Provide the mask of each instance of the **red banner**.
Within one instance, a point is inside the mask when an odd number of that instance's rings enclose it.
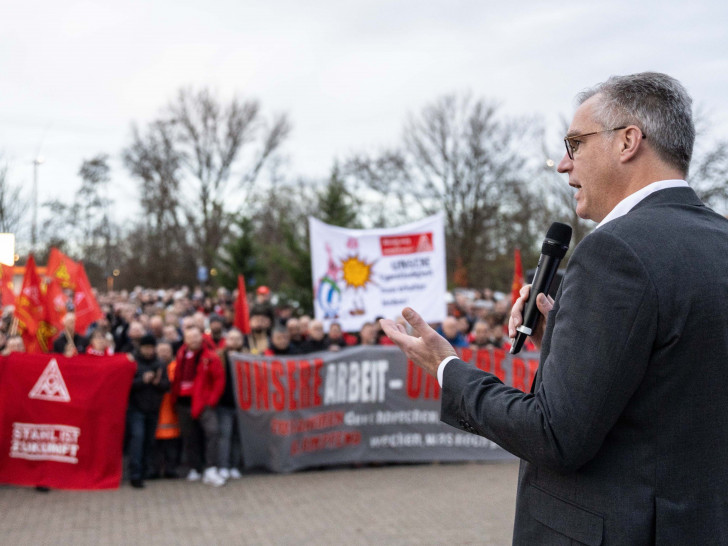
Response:
[[[431,231],[425,233],[421,233],[408,235],[384,236],[380,238],[381,251],[383,256],[402,255],[423,252],[433,252],[433,235]]]
[[[102,357],[84,355],[68,358],[58,355],[33,355],[14,353],[0,359],[0,482],[25,486],[44,486],[61,489],[95,489],[118,488],[121,479],[122,465],[122,447],[128,396],[136,366],[126,355]]]

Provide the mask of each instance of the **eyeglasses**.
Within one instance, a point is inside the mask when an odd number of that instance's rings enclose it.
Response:
[[[616,128],[605,130],[592,132],[578,135],[568,136],[564,138],[564,141],[568,157],[572,160],[574,160],[574,153],[576,153],[581,143],[580,139],[584,137],[602,133],[615,131],[624,129],[628,126],[621,126]],[[644,134],[642,138],[646,138]]]

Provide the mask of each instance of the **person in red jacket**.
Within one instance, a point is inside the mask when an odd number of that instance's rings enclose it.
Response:
[[[198,326],[188,326],[184,332],[184,344],[178,352],[177,367],[171,392],[178,414],[183,447],[183,459],[190,468],[187,478],[190,482],[202,479],[203,483],[215,486],[224,485],[225,481],[220,475],[216,466],[218,458],[219,428],[216,407],[224,391],[225,381],[224,370],[217,354],[203,345],[203,334]],[[204,444],[204,458],[201,456]]]

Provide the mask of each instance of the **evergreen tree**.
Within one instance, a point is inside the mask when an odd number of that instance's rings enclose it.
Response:
[[[280,285],[279,292],[283,299],[287,301],[295,301],[299,303],[301,311],[306,314],[313,314],[313,286],[311,266],[311,256],[309,240],[307,230],[302,234],[292,222],[285,220],[281,222],[280,233],[283,240],[281,247],[276,247],[271,254],[271,261],[287,276],[287,280]]]
[[[221,255],[218,259],[219,283],[230,290],[237,288],[237,275],[243,274],[248,286],[264,284],[266,277],[266,269],[259,256],[260,249],[256,243],[256,235],[253,220],[242,215],[240,215],[235,219],[233,229],[236,233],[224,247]]]
[[[354,228],[361,228],[361,223],[358,216],[360,203],[358,199],[349,192],[341,175],[338,163],[334,163],[329,180],[323,191],[318,193],[317,212],[317,218],[327,224],[341,227]]]

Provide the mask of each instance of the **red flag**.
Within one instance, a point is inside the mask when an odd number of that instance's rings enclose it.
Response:
[[[77,283],[78,272],[80,268],[79,264],[53,246],[50,252],[47,269],[49,276],[58,280],[62,288],[69,288],[75,291]]]
[[[469,283],[468,276],[468,269],[464,266],[462,258],[458,257],[456,261],[456,267],[453,274],[453,281],[457,287],[467,287]]]
[[[34,257],[30,255],[27,262],[21,291],[17,299],[14,315],[18,319],[18,323],[27,353],[39,352],[43,351],[36,335],[45,315],[45,307],[41,281],[36,269]]]
[[[514,273],[512,285],[512,304],[514,304],[520,295],[520,290],[524,284],[524,278],[522,265],[521,258],[520,249],[516,248],[514,254]]]
[[[103,314],[97,301],[93,293],[84,268],[83,263],[79,262],[78,266],[76,282],[76,287],[74,295],[74,304],[76,316],[76,323],[75,332],[84,335],[89,326],[95,321],[103,318]]]
[[[0,296],[3,306],[15,305],[15,297],[13,281],[14,273],[14,268],[12,265],[0,264],[2,288],[1,289]]]
[[[251,333],[249,318],[249,310],[245,285],[244,276],[242,275],[238,275],[238,295],[234,307],[235,315],[234,324],[242,333],[247,335]]]
[[[0,358],[0,479],[0,483],[68,489],[118,488],[122,472],[122,449],[127,401],[136,366],[125,354],[110,357],[82,356],[66,358],[61,355],[32,355],[14,353]]]
[[[41,347],[45,352],[50,352],[52,348],[52,341],[63,328],[63,319],[67,311],[68,298],[64,293],[58,278],[51,278],[43,285],[44,313],[44,317],[40,324],[37,334]]]

